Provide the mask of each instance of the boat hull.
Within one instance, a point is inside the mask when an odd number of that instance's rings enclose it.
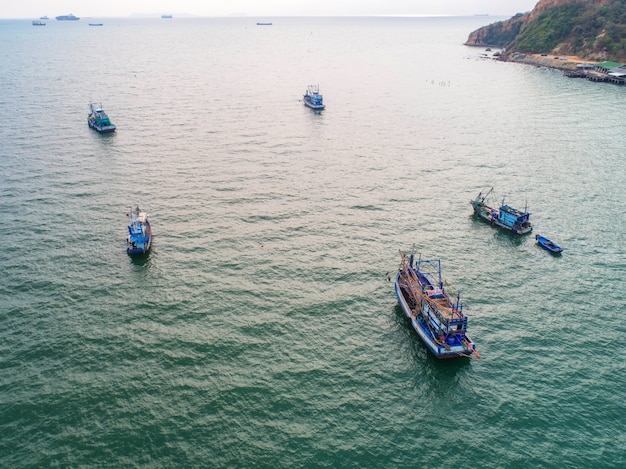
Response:
[[[117,127],[113,124],[107,125],[100,124],[90,119],[88,119],[88,125],[91,129],[95,130],[100,133],[110,133],[115,132],[116,128]]]
[[[403,312],[420,338],[426,346],[437,358],[442,359],[465,357],[471,356],[475,347],[474,342],[466,335],[456,338],[464,340],[466,344],[460,343],[461,341],[457,340],[458,343],[447,344],[447,347],[441,345],[436,342],[422,316],[413,312],[399,283],[401,273],[399,271],[396,276],[394,288],[398,301]]]
[[[318,105],[310,103],[306,101],[304,101],[304,105],[309,108],[315,110],[323,110],[325,109],[325,105]]]

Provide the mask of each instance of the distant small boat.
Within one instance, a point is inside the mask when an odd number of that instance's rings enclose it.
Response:
[[[38,20],[33,20],[32,23],[33,26],[45,26],[46,24],[45,22]]]
[[[557,254],[561,253],[564,249],[563,248],[547,238],[537,234],[535,237],[540,247],[552,253]]]
[[[110,133],[115,131],[116,127],[110,120],[108,116],[103,109],[101,103],[89,103],[88,123],[89,127],[101,133]]]
[[[144,254],[148,252],[150,248],[152,235],[150,222],[149,222],[147,213],[142,211],[137,205],[136,207],[131,209],[126,215],[130,217],[128,228],[127,251],[130,255]]]
[[[401,264],[395,280],[395,292],[402,310],[419,336],[431,352],[438,358],[468,357],[474,355],[479,358],[474,342],[467,334],[468,319],[463,310],[464,305],[460,301],[459,294],[455,300],[449,296],[445,289],[441,271],[441,259],[427,260],[415,260],[413,253],[408,256],[401,252]]]
[[[65,15],[57,16],[55,17],[57,21],[75,21],[80,20],[80,18],[73,15],[74,14],[68,14],[70,15]]]
[[[309,85],[307,88],[303,97],[303,101],[304,105],[312,109],[317,110],[321,110],[325,109],[325,105],[323,103],[323,96],[319,92],[319,85]]]
[[[498,210],[485,204],[485,200],[489,194],[493,191],[492,187],[483,197],[482,190],[478,195],[475,200],[471,200],[470,202],[476,215],[480,218],[488,222],[493,226],[508,230],[519,235],[530,233],[532,230],[532,226],[529,220],[530,215],[527,210],[521,211],[503,203],[504,198]]]
[[[161,15],[161,18],[164,19],[169,19],[173,18],[173,15],[169,14],[165,14]]]
[[[272,25],[272,23],[270,22],[258,22],[255,24],[259,25],[263,25],[267,26],[268,25]]]
[[[49,19],[48,17],[44,15],[45,16],[43,16],[38,19],[43,20],[49,20]]]
[[[103,23],[89,23],[89,26],[103,26]]]

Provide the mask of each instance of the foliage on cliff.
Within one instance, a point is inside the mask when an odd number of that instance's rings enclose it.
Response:
[[[539,10],[524,14],[519,14],[508,20],[486,26],[470,34],[467,45],[495,45],[504,47],[510,52],[515,51],[541,53],[551,53],[563,55],[575,55],[585,58],[626,60],[626,0],[570,0],[550,3],[544,0],[535,8],[544,7]]]

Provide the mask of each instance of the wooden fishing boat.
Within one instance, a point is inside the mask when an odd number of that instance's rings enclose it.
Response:
[[[464,306],[460,301],[459,294],[455,301],[446,293],[441,273],[441,259],[429,260],[418,260],[414,262],[414,255],[407,256],[400,251],[401,262],[395,281],[395,292],[402,310],[419,336],[430,351],[439,359],[475,356],[480,358],[473,341],[466,333],[468,320],[463,311]]]
[[[128,228],[127,249],[128,254],[132,255],[141,254],[145,254],[150,250],[152,234],[150,222],[149,222],[147,213],[142,211],[137,205],[135,208],[131,208],[129,212],[126,215],[130,217]]]
[[[480,218],[488,222],[493,226],[510,231],[516,234],[526,234],[532,232],[532,226],[529,220],[530,215],[527,211],[527,207],[522,211],[505,204],[503,197],[499,210],[489,206],[485,203],[486,199],[493,190],[493,187],[484,195],[480,192],[475,200],[470,201],[475,214]]]
[[[548,251],[555,254],[560,254],[564,250],[563,248],[547,238],[538,234],[535,237],[539,246]]]

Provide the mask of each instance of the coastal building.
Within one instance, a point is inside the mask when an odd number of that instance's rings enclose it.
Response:
[[[616,62],[606,61],[605,62],[601,62],[596,64],[595,67],[596,70],[602,73],[608,73],[613,69],[617,68],[624,65]]]

